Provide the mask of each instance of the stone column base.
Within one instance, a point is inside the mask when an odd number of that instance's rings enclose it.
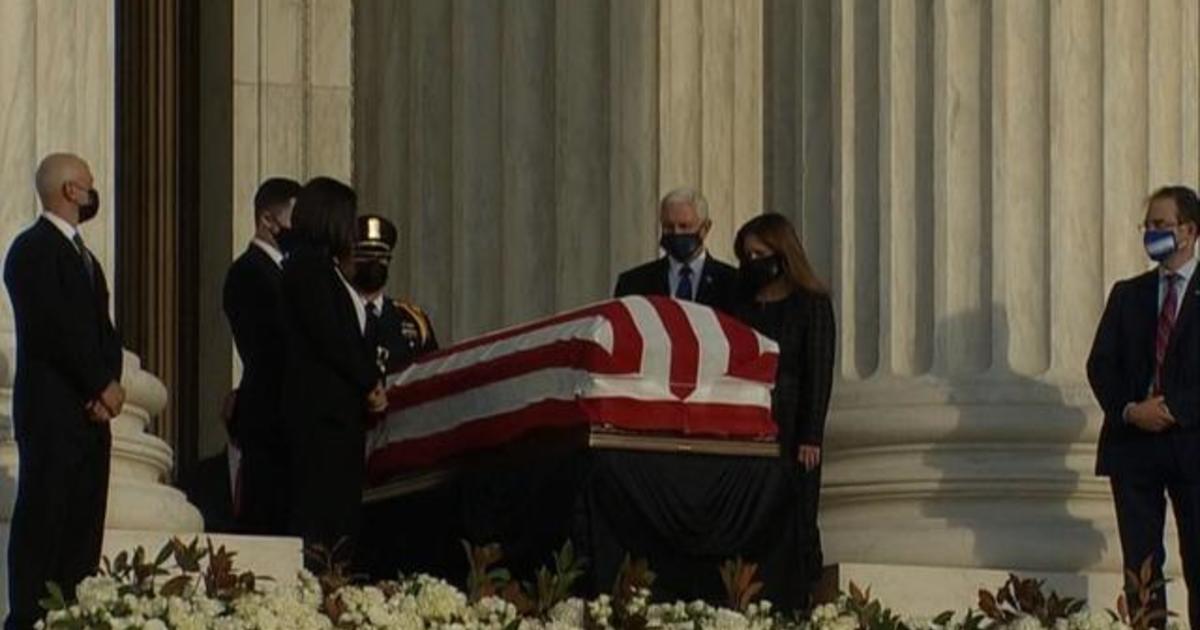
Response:
[[[1008,580],[1009,570],[844,563],[827,567],[817,593],[818,601],[831,601],[839,590],[848,591],[851,582],[863,589],[870,588],[872,597],[880,599],[885,606],[904,616],[930,618],[947,610],[962,614],[969,608],[978,610],[978,594],[981,589],[994,593]],[[1116,610],[1117,599],[1122,589],[1123,577],[1118,573],[1096,572],[1074,573],[1033,572],[1013,569],[1019,577],[1044,580],[1044,594],[1054,590],[1061,596],[1087,599],[1090,609],[1094,611]],[[1182,579],[1176,578],[1168,584],[1168,608],[1182,614],[1181,624],[1186,620],[1187,594]],[[1171,568],[1170,558],[1168,573],[1178,574],[1178,567]]]
[[[269,576],[282,585],[292,585],[303,567],[302,544],[299,538],[245,536],[183,532],[106,529],[102,554],[112,559],[122,551],[131,551],[141,545],[153,556],[171,537],[178,537],[188,544],[196,537],[200,537],[202,545],[206,539],[211,539],[215,549],[223,546],[228,550],[235,552],[234,567],[242,571],[252,571],[258,575]],[[8,607],[8,572],[7,563],[0,563],[0,616],[7,615]],[[6,553],[9,541],[10,525],[7,521],[0,521],[0,553]]]

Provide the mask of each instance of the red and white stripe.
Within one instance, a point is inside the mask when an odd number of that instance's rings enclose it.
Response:
[[[778,356],[777,344],[733,319],[702,305],[659,297],[630,297],[604,302],[467,341],[426,356],[405,371],[389,378],[389,416],[374,431],[368,469],[376,480],[408,468],[424,466],[463,452],[500,445],[534,429],[592,424],[625,430],[764,439],[776,433],[770,413],[770,397]]]

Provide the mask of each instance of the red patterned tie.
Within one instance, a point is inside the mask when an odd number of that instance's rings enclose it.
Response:
[[[1167,285],[1166,291],[1158,318],[1155,351],[1156,366],[1154,391],[1155,395],[1162,395],[1162,373],[1164,362],[1172,331],[1175,324],[1178,301],[1178,297],[1176,288],[1177,282],[1180,278],[1179,274],[1169,273],[1165,277]]]

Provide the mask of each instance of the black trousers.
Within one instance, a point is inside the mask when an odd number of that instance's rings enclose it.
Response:
[[[266,446],[248,444],[242,449],[240,510],[237,516],[238,531],[245,534],[275,536],[287,534],[288,529],[292,479],[288,472],[289,453],[286,445]]]
[[[350,561],[354,556],[354,545],[359,533],[365,472],[365,433],[358,419],[351,421],[318,419],[302,425],[302,432],[293,438],[293,458],[292,501],[289,517],[291,534],[302,538],[306,549],[322,546],[330,552],[338,547],[338,560]],[[325,569],[306,554],[306,566],[315,571]]]
[[[1166,496],[1170,497],[1175,514],[1182,565],[1188,592],[1187,612],[1190,626],[1195,628],[1200,626],[1200,581],[1200,480],[1186,478],[1167,467],[1159,473],[1114,477],[1110,479],[1116,510],[1124,567],[1137,575],[1146,559],[1151,557],[1154,580],[1162,580],[1165,557],[1164,536],[1166,509]],[[1167,605],[1165,587],[1156,591],[1151,607],[1163,610]],[[1132,610],[1139,606],[1135,595],[1127,594]],[[1165,621],[1155,623],[1156,628],[1165,626]]]
[[[97,571],[101,555],[109,482],[111,436],[107,428],[91,427],[85,436],[37,436],[18,443],[19,465],[16,501],[13,514],[8,552],[10,613],[5,623],[6,630],[28,630],[44,613],[37,602],[47,595],[46,582],[55,582],[70,599],[78,582]]]

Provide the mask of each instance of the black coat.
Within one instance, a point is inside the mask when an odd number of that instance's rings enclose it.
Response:
[[[13,422],[18,442],[50,434],[65,435],[83,435],[108,429],[87,420],[84,405],[95,399],[111,381],[119,381],[122,371],[122,343],[108,315],[109,292],[105,276],[98,260],[94,263],[95,277],[90,283],[78,249],[48,220],[41,217],[36,223],[18,236],[8,252],[4,276],[13,306],[17,340],[17,359],[13,395]]]
[[[750,296],[745,296],[735,309],[736,316],[778,343],[780,355],[772,398],[773,415],[778,426],[782,455],[795,460],[799,445],[822,446],[833,381],[836,346],[836,327],[831,298],[827,295],[803,290],[797,290],[774,306],[773,317],[765,318],[756,310],[761,308]]]
[[[236,442],[245,447],[268,446],[281,439],[282,423],[280,411],[281,393],[286,361],[286,331],[283,315],[283,271],[260,246],[251,245],[233,264],[226,275],[223,293],[223,306],[243,367],[234,407],[230,431]]]
[[[696,295],[696,301],[725,312],[731,312],[737,299],[738,283],[738,270],[708,254],[702,270]],[[618,298],[630,295],[670,295],[670,266],[668,257],[663,257],[626,271],[620,274],[614,290],[614,297]]]
[[[1116,283],[1111,291],[1095,337],[1087,365],[1089,384],[1104,413],[1096,470],[1100,475],[1122,475],[1141,472],[1156,473],[1151,469],[1166,461],[1184,461],[1192,478],[1200,478],[1200,329],[1196,322],[1200,317],[1200,274],[1196,274],[1179,297],[1182,301],[1164,362],[1162,388],[1166,404],[1180,425],[1160,434],[1146,432],[1125,422],[1123,416],[1126,405],[1146,399],[1154,377],[1159,283],[1158,270]]]
[[[95,572],[99,563],[106,511],[111,443],[109,425],[90,421],[84,406],[97,398],[109,383],[120,380],[122,372],[122,345],[108,314],[109,290],[100,262],[95,260],[93,276],[89,278],[79,250],[49,220],[42,218],[16,238],[7,255],[4,276],[13,307],[17,346],[12,415],[20,459],[9,546],[9,589],[10,615],[5,627],[26,629],[43,614],[37,602],[46,594],[45,583],[54,582],[70,593],[81,579]]]
[[[303,537],[306,543],[332,546],[342,539],[356,536],[364,473],[366,406],[367,396],[380,379],[373,350],[362,336],[352,299],[335,269],[331,256],[326,251],[302,250],[290,256],[284,263],[283,286],[289,333],[288,360],[284,385],[282,411],[290,426],[294,482],[290,519],[292,533]]]

